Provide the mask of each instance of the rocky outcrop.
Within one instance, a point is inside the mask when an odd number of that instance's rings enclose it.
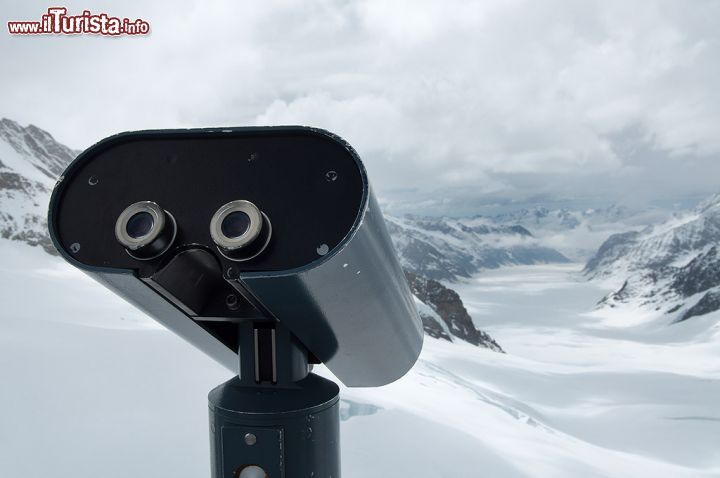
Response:
[[[685,266],[674,271],[674,276],[670,287],[684,297],[688,297],[720,285],[720,248],[717,246],[713,246],[706,252],[700,254],[691,261]]]
[[[694,305],[683,312],[678,321],[683,321],[693,317],[703,315],[720,310],[720,290],[714,290],[707,293]]]
[[[411,271],[406,271],[406,276],[413,294],[422,302],[430,307],[440,317],[447,328],[440,331],[436,324],[431,321],[431,317],[424,318],[424,325],[427,321],[426,332],[431,336],[436,334],[443,338],[450,339],[449,335],[479,346],[499,352],[504,352],[499,344],[485,332],[476,328],[471,317],[465,308],[459,295],[454,291],[444,286],[438,281],[421,276]]]

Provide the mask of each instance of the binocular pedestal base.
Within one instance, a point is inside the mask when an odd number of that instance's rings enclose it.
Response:
[[[335,383],[310,373],[306,378],[288,386],[249,386],[236,377],[213,389],[209,394],[212,470],[212,478],[292,478],[297,477],[340,478],[339,437],[339,388]]]

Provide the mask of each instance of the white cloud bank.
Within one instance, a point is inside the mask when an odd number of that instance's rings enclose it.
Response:
[[[125,2],[66,2],[71,13],[85,8],[151,21],[152,34],[148,38],[20,37],[0,36],[5,66],[0,82],[4,97],[1,115],[42,126],[73,147],[85,147],[101,137],[122,130],[159,127],[264,124],[309,124],[329,129],[345,137],[358,149],[384,202],[394,209],[460,213],[491,202],[565,199],[637,202],[680,198],[720,190],[720,93],[716,83],[720,75],[720,4],[712,1],[483,1],[332,1],[205,2],[189,1],[136,4]],[[37,19],[43,12],[39,6],[4,2],[3,10],[10,20]]]

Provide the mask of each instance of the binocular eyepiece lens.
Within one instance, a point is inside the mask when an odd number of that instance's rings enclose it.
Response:
[[[149,201],[141,201],[128,206],[119,216],[116,222],[115,229],[116,238],[120,244],[124,246],[129,255],[137,259],[144,260],[156,258],[162,254],[171,246],[176,234],[176,225],[173,217],[156,203]]]
[[[129,236],[134,239],[138,239],[147,235],[151,232],[154,225],[154,220],[152,214],[143,211],[135,214],[128,220],[126,227],[126,231]]]
[[[251,224],[251,220],[249,215],[242,211],[230,212],[222,221],[221,228],[222,233],[227,237],[232,239],[239,238],[249,230]]]
[[[249,260],[260,254],[268,246],[271,235],[271,225],[268,217],[257,208],[252,202],[245,200],[236,200],[228,203],[219,208],[213,216],[210,223],[211,236],[219,251],[226,257],[232,260],[239,261]]]

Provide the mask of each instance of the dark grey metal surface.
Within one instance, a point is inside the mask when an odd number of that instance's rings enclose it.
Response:
[[[402,376],[413,366],[422,348],[423,329],[403,273],[398,262],[380,210],[371,191],[364,214],[351,239],[330,259],[313,268],[288,275],[245,274],[240,278],[247,287],[274,316],[283,318],[283,323],[347,386],[380,386],[391,382]],[[332,331],[332,340],[327,336],[326,330]]]
[[[262,467],[270,478],[340,478],[339,409],[338,387],[333,382],[311,374],[293,387],[276,387],[268,390],[244,387],[236,377],[210,392],[209,397],[212,478],[237,478],[239,469],[249,464]]]

